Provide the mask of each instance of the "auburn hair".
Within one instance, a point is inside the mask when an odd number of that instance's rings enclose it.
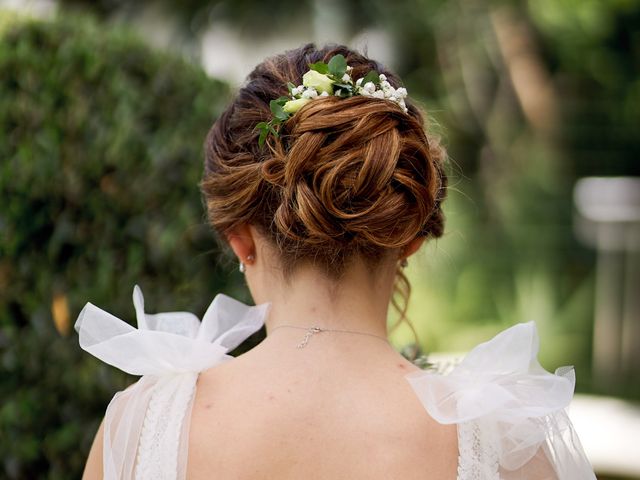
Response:
[[[287,83],[300,84],[311,63],[329,60],[333,55],[342,54],[353,69],[350,73],[355,80],[373,70],[383,73],[394,87],[402,86],[399,77],[379,63],[343,45],[329,45],[319,49],[311,43],[266,59],[254,68],[230,104],[213,125],[205,141],[205,168],[201,187],[206,203],[210,222],[224,243],[224,234],[235,226],[244,223],[251,224],[267,237],[277,249],[286,278],[300,262],[310,261],[332,278],[339,279],[351,260],[359,256],[372,268],[417,237],[441,237],[445,220],[441,207],[446,194],[445,154],[436,137],[426,132],[423,114],[410,98],[406,99],[408,114],[394,102],[365,96],[317,98],[307,103],[280,126],[279,137],[270,136],[263,148],[259,146],[256,125],[271,118],[269,101],[288,94]],[[396,288],[408,299],[409,283],[398,266]]]

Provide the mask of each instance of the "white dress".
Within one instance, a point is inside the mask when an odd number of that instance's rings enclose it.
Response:
[[[142,293],[136,285],[133,296],[138,325],[137,329],[89,303],[83,308],[75,325],[82,348],[103,361],[133,375],[141,375],[140,380],[114,396],[107,408],[104,421],[103,471],[105,480],[181,480],[185,478],[190,414],[198,373],[233,358],[227,353],[263,326],[270,304],[248,306],[221,293],[215,297],[202,320],[187,312],[170,312],[153,315],[145,314]],[[591,466],[585,455],[565,410],[573,395],[575,379],[571,368],[558,369],[554,375],[543,369],[537,361],[538,338],[534,322],[514,326],[475,348],[450,372],[414,371],[405,376],[428,413],[442,424],[458,424],[458,480],[569,480],[596,479]]]

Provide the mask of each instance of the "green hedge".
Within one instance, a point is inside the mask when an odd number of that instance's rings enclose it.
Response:
[[[47,22],[34,20],[0,21],[0,284],[0,449],[2,478],[79,478],[96,429],[111,396],[132,380],[80,350],[72,325],[87,300],[131,322],[134,316],[131,295],[134,283],[141,284],[150,311],[188,310],[201,315],[216,292],[239,287],[239,274],[229,275],[207,224],[197,185],[202,171],[202,144],[207,131],[227,99],[227,87],[187,61],[152,49],[123,30],[94,23],[90,18],[72,16]]]

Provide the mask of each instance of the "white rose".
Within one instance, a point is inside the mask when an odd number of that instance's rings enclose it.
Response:
[[[314,70],[310,70],[303,75],[303,85],[307,87],[314,88],[318,92],[322,92],[333,93],[333,81],[326,75],[320,73]]]
[[[406,97],[408,93],[406,89],[407,88],[401,87],[396,90],[396,96],[401,97],[399,98],[404,98]]]
[[[383,91],[379,90],[378,90],[374,92],[373,92],[372,96],[376,98],[383,99],[385,98],[385,95]]]
[[[367,82],[363,87],[363,89],[367,91],[368,93],[372,93],[375,92],[376,88],[373,82]]]
[[[292,114],[296,112],[303,106],[312,99],[306,98],[301,98],[299,99],[291,100],[286,102],[282,107],[285,112]]]
[[[379,80],[382,82],[387,80],[387,79],[386,75],[382,74],[379,75]]]
[[[361,86],[362,82],[363,82],[363,78],[359,78],[356,82],[356,86]]]
[[[345,73],[342,77],[342,81],[346,83],[351,82],[351,76],[350,78],[349,74]]]

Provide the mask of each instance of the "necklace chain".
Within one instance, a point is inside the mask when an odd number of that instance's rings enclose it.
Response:
[[[338,329],[334,329],[324,328],[316,326],[307,327],[294,325],[279,325],[272,329],[271,332],[284,327],[302,329],[306,331],[302,340],[297,344],[297,348],[304,348],[307,344],[312,336],[317,333],[324,332],[332,332],[347,333],[363,335],[374,337],[384,341],[388,343],[388,339],[384,337],[370,333],[347,330]]]

